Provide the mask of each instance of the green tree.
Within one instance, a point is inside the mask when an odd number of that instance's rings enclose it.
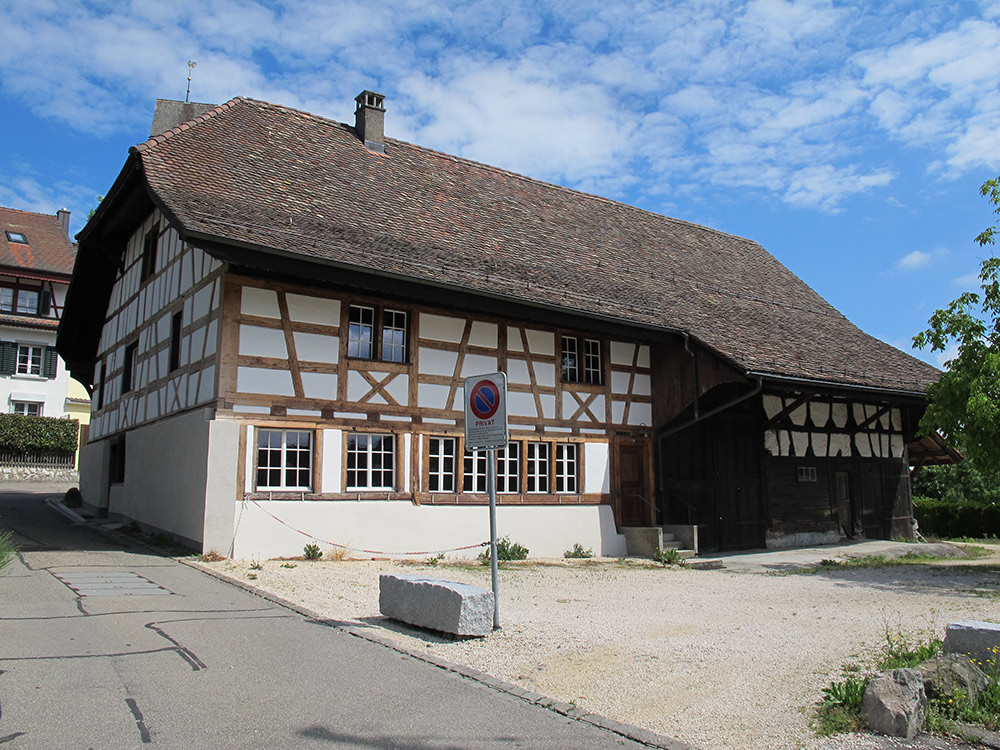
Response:
[[[979,276],[982,293],[969,291],[962,294],[946,308],[937,310],[928,321],[930,327],[913,338],[914,347],[944,352],[953,341],[957,346],[957,355],[945,363],[946,370],[938,382],[928,389],[930,403],[920,423],[920,430],[924,435],[938,430],[985,474],[1000,472],[1000,278],[1000,258],[991,255],[982,262]],[[1000,214],[1000,177],[983,183],[980,192],[993,205],[993,213]],[[998,228],[995,223],[978,235],[975,240],[980,246],[993,245]]]
[[[913,478],[913,494],[933,499],[959,503],[963,502],[979,505],[987,505],[1000,502],[1000,475],[981,473],[970,460],[957,465],[927,466],[920,469]]]

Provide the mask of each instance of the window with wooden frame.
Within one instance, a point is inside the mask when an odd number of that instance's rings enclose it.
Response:
[[[106,375],[107,365],[105,360],[101,360],[99,372],[97,394],[97,410],[102,410],[104,406]]]
[[[550,455],[550,444],[542,442],[527,442],[525,476],[526,492],[531,493],[549,493],[551,468]]]
[[[18,283],[11,286],[4,285],[0,287],[0,312],[12,313],[40,317],[48,316],[51,309],[51,292],[40,287],[24,287]]]
[[[31,401],[11,400],[11,413],[27,416],[43,416],[43,403]]]
[[[257,429],[257,438],[256,489],[267,491],[311,491],[313,458],[313,432],[305,430]]]
[[[395,436],[390,434],[351,433],[347,435],[346,462],[346,490],[351,491],[373,490],[392,491],[395,487]]]
[[[155,272],[156,268],[159,234],[159,225],[155,224],[150,231],[146,233],[144,240],[142,253],[140,271],[140,283],[145,283]]]
[[[176,370],[180,367],[181,341],[181,336],[183,325],[183,312],[179,311],[172,316],[171,323],[171,333],[169,355],[169,371],[172,372]]]
[[[595,385],[602,385],[604,380],[603,369],[603,348],[601,340],[564,334],[561,338],[561,370],[563,382],[584,383]]]
[[[382,361],[404,363],[408,361],[409,315],[405,311],[394,309],[352,304],[349,308],[347,355],[352,358],[365,359],[378,359]]]
[[[121,390],[122,394],[130,392],[137,384],[137,350],[138,342],[133,342],[125,347]]]
[[[496,470],[496,493],[515,494],[520,492],[520,443],[511,441],[505,448],[495,450]],[[487,451],[484,449],[466,450],[464,455],[463,472],[463,492],[487,493],[486,479],[487,465]]]
[[[578,493],[579,483],[579,445],[575,443],[555,443],[555,493]]]
[[[456,439],[445,437],[429,437],[427,442],[428,448],[428,492],[455,492],[456,484],[455,478],[456,470]]]

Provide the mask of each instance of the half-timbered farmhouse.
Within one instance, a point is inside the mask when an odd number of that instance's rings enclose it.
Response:
[[[201,548],[239,557],[298,554],[312,539],[374,553],[455,551],[487,539],[486,456],[463,446],[462,379],[499,370],[508,374],[511,443],[496,457],[500,531],[540,556],[559,556],[575,543],[610,556],[659,539],[664,529],[703,551],[815,543],[850,536],[907,536],[912,529],[907,450],[936,370],[863,333],[755,242],[385,137],[383,96],[364,91],[352,126],[261,101],[236,98],[133,147],[120,176],[85,229],[57,343],[74,376],[93,387],[92,425],[81,471],[81,493],[91,510],[176,536]]]

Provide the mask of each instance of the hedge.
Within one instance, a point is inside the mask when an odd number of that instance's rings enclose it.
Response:
[[[919,524],[919,530],[922,535],[943,538],[969,537],[973,538],[1000,537],[1000,504],[991,504],[987,505],[947,501],[923,497],[913,497],[914,516]]]
[[[77,448],[79,429],[79,421],[60,418],[27,416],[15,414],[0,414],[0,450],[23,452],[74,452]]]

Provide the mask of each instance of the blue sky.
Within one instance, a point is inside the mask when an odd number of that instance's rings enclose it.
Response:
[[[0,0],[0,165],[0,205],[50,213],[64,206],[73,212],[73,233],[118,174],[130,146],[147,138],[156,97],[184,99],[189,60],[194,60],[191,100],[218,103],[242,94],[353,123],[354,96],[367,87],[387,95],[387,135],[755,239],[864,330],[905,350],[933,311],[973,285],[984,251],[971,240],[995,218],[977,188],[1000,171],[1000,2],[868,2],[692,0],[688,2],[383,2],[204,0],[87,2],[59,0]],[[936,365],[941,358],[914,352]]]

